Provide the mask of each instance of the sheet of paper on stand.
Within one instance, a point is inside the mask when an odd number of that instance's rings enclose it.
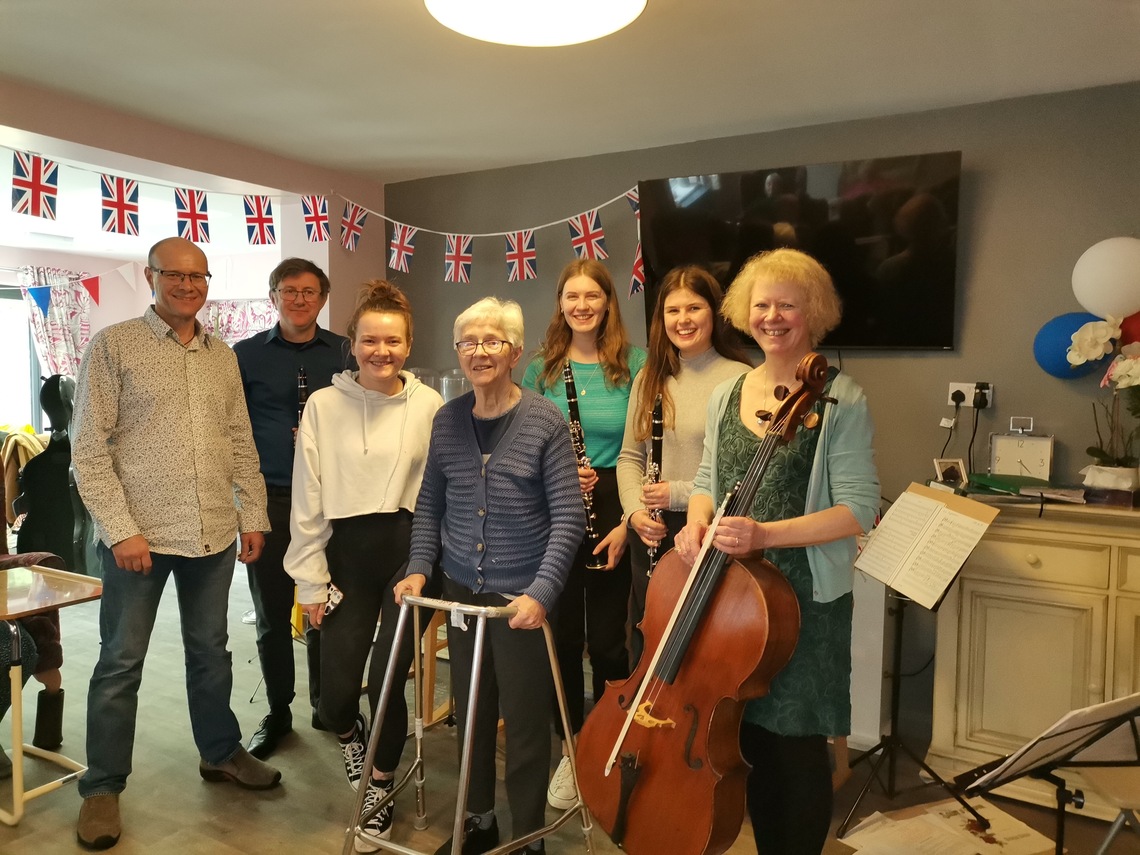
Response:
[[[862,823],[843,839],[844,843],[867,855],[989,855],[1045,855],[1053,851],[1053,842],[1018,820],[981,798],[972,798],[969,802],[992,824],[988,830],[981,830],[975,820],[956,802],[951,800],[899,810],[886,815],[877,812]]]

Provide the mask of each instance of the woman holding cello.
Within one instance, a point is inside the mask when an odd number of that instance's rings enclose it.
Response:
[[[798,642],[789,663],[771,681],[769,693],[746,704],[740,735],[740,750],[752,768],[746,784],[747,802],[758,852],[764,855],[817,855],[822,849],[830,826],[832,793],[826,736],[849,733],[853,563],[856,536],[871,529],[878,508],[880,489],[872,449],[873,429],[865,396],[852,378],[831,368],[814,410],[823,417],[820,431],[800,429],[772,457],[748,515],[721,516],[712,533],[712,547],[736,559],[760,553],[786,577],[800,606],[801,624]],[[722,307],[723,316],[739,330],[750,333],[764,353],[763,363],[742,377],[719,385],[709,403],[703,456],[688,508],[688,522],[675,539],[676,554],[688,565],[695,561],[722,497],[741,479],[771,423],[757,418],[757,413],[779,411],[783,388],[797,392],[796,367],[839,322],[842,308],[829,275],[818,262],[797,250],[781,249],[758,255],[746,263],[731,286]]]

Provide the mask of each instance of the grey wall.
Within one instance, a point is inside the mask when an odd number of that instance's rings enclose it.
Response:
[[[995,407],[981,412],[974,448],[975,469],[986,467],[989,432],[1007,430],[1010,416],[1034,416],[1039,431],[1056,435],[1055,473],[1065,480],[1078,480],[1093,433],[1090,402],[1099,396],[1096,376],[1063,381],[1046,375],[1033,360],[1032,339],[1042,324],[1060,313],[1081,310],[1071,292],[1070,272],[1081,253],[1098,240],[1140,231],[1140,83],[973,106],[850,122],[395,184],[386,188],[386,214],[404,223],[455,233],[496,232],[550,222],[595,206],[625,191],[640,179],[954,149],[963,151],[963,179],[960,220],[956,351],[950,353],[845,351],[843,365],[865,387],[877,425],[876,447],[885,497],[894,499],[910,481],[927,479],[947,437],[938,420],[952,412],[946,404],[948,382],[984,380],[996,385]],[[411,363],[438,368],[455,367],[450,324],[459,311],[486,294],[510,297],[524,305],[528,347],[536,346],[552,314],[557,273],[573,257],[566,226],[560,225],[537,232],[539,281],[506,283],[503,238],[476,238],[472,283],[465,285],[443,283],[443,236],[420,234],[410,274],[395,274],[412,299],[418,322]],[[625,293],[636,239],[634,219],[624,198],[601,211],[610,253],[610,269]],[[645,342],[641,295],[623,303],[623,314],[635,340]],[[946,455],[966,457],[971,428],[965,417]]]
[[[946,150],[963,151],[958,271],[957,347],[950,353],[844,352],[843,365],[865,387],[877,426],[876,448],[884,496],[892,500],[911,482],[929,478],[947,435],[938,421],[953,412],[946,404],[949,382],[985,380],[996,385],[995,407],[981,412],[974,447],[975,468],[985,470],[990,432],[1007,430],[1010,416],[1033,416],[1039,432],[1056,435],[1055,477],[1076,482],[1094,436],[1090,402],[1100,397],[1096,374],[1070,381],[1051,378],[1035,364],[1032,341],[1043,323],[1059,314],[1081,310],[1070,290],[1072,266],[1087,247],[1109,236],[1140,235],[1140,83],[966,107],[842,123],[389,185],[386,189],[386,213],[402,222],[453,233],[497,232],[551,222],[595,206],[622,193],[642,179]],[[512,298],[524,305],[528,346],[536,346],[552,314],[557,273],[573,257],[565,225],[537,233],[539,281],[507,285],[501,237],[476,239],[472,283],[463,286],[443,283],[443,237],[421,234],[410,274],[396,276],[413,300],[418,324],[411,363],[435,367],[455,367],[450,325],[459,311],[487,293]],[[615,280],[626,288],[636,239],[634,221],[625,200],[601,211]],[[932,654],[935,616],[924,610],[909,609],[903,673],[919,672]],[[931,670],[905,682],[903,721],[916,733],[929,726]],[[622,305],[634,340],[644,344],[643,305],[639,296]],[[973,410],[968,410],[945,456],[966,458]]]

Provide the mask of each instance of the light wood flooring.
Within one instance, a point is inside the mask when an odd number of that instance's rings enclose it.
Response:
[[[310,711],[303,687],[304,650],[297,644],[299,698],[293,704],[295,729],[272,760],[283,772],[283,786],[265,793],[250,793],[229,784],[210,784],[200,780],[186,709],[182,650],[174,588],[168,586],[149,653],[140,698],[133,772],[122,798],[123,838],[113,852],[122,855],[173,853],[183,855],[235,855],[239,853],[340,853],[353,795],[345,780],[335,736],[309,728]],[[450,833],[458,764],[454,728],[429,731],[426,740],[429,829],[417,832],[412,826],[413,798],[410,789],[397,804],[393,840],[430,854]],[[65,651],[64,682],[66,698],[63,753],[83,760],[86,687],[98,650],[98,603],[66,608],[62,616]],[[81,851],[73,833],[80,803],[74,784],[29,802],[24,820],[16,828],[0,827],[0,853],[7,855],[51,855]],[[266,710],[255,653],[254,627],[240,623],[241,614],[251,606],[243,568],[237,571],[230,596],[230,631],[234,665],[233,706],[247,739]],[[1108,829],[1105,823],[1074,815],[1068,819],[1069,852],[1091,855]],[[944,798],[936,787],[914,788],[890,801],[874,790],[861,806],[858,816]],[[1054,818],[1049,811],[999,799],[994,803],[1053,839]],[[584,853],[580,827],[569,823],[548,841],[548,853]],[[862,765],[836,797],[836,826],[853,802],[867,769]],[[1140,836],[1124,831],[1112,848],[1113,855],[1140,855]],[[39,684],[29,682],[24,695],[25,720],[30,738]],[[26,761],[30,786],[48,778],[52,770],[34,760]],[[731,853],[754,852],[747,822]],[[594,832],[595,853],[619,852],[600,830]],[[899,776],[904,786],[918,787],[915,770],[904,763]],[[826,855],[853,851],[832,837],[825,848]],[[509,829],[505,796],[499,792],[500,825]],[[10,807],[10,785],[0,781],[0,796]],[[0,744],[11,747],[7,722],[0,730]],[[921,751],[929,733],[916,735],[915,749]],[[683,809],[683,794],[678,795],[678,810]]]

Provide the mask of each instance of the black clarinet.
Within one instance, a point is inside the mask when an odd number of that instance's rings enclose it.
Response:
[[[658,484],[661,478],[663,427],[662,395],[658,394],[655,399],[652,415],[652,427],[650,455],[647,467],[646,479],[648,484]],[[657,552],[657,546],[651,546],[647,548],[649,562],[646,576],[651,576],[655,567]],[[648,511],[649,515],[655,522],[660,521],[662,514],[662,510],[656,508]]]
[[[578,467],[583,468],[591,468],[591,462],[586,452],[584,436],[579,414],[576,387],[570,361],[564,361],[563,376],[569,414],[569,427]],[[587,569],[596,570],[604,569],[607,562],[605,556],[594,555],[593,551],[601,540],[594,526],[596,516],[594,512],[592,491],[586,491],[582,493],[586,516],[585,538],[591,553],[586,565]]]
[[[297,383],[297,422],[299,428],[309,393],[308,388],[307,374],[303,366],[298,368]],[[294,446],[296,441],[296,433],[294,433]]]

